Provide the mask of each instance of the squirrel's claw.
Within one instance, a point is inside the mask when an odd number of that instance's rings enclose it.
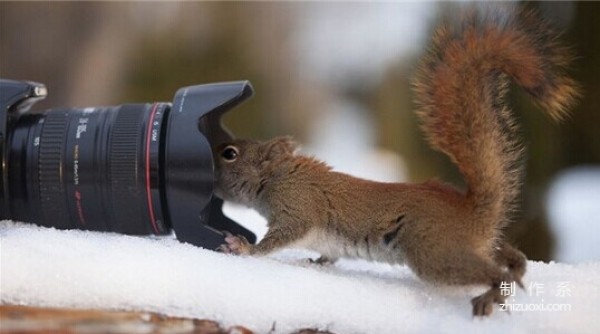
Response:
[[[218,247],[218,251],[219,250],[227,254],[234,254],[239,255],[250,254],[251,249],[251,245],[245,237],[241,235],[235,236],[227,231],[223,231],[225,237],[224,239],[226,243]]]
[[[220,246],[216,248],[216,251],[221,252],[226,254],[230,254],[231,253],[231,249],[229,248],[228,244],[221,244]]]

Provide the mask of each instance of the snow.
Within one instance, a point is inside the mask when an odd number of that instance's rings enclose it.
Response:
[[[544,331],[560,333],[592,333],[600,323],[599,285],[600,275],[600,262],[574,265],[551,263],[530,262],[525,281],[531,295],[521,289],[516,291],[512,304],[566,304],[572,309],[558,311],[496,312],[488,319],[472,319],[469,299],[483,291],[484,287],[458,287],[434,286],[420,281],[406,267],[352,260],[342,260],[334,265],[320,266],[306,263],[305,258],[316,254],[299,250],[283,251],[266,258],[240,257],[218,253],[180,243],[170,237],[137,237],[106,233],[75,231],[63,231],[8,221],[0,221],[0,298],[2,303],[24,305],[153,311],[169,315],[213,319],[228,325],[241,324],[261,333],[267,333],[275,323],[277,333],[286,333],[302,327],[324,328],[337,333],[457,332],[524,333]],[[534,288],[542,285],[542,294]]]

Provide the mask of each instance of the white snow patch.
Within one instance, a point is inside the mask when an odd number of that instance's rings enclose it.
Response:
[[[360,261],[343,260],[331,266],[308,265],[303,259],[317,254],[296,250],[284,251],[267,258],[240,257],[222,254],[180,243],[169,237],[134,237],[115,234],[79,231],[63,231],[8,221],[0,221],[0,299],[2,303],[23,305],[152,311],[177,316],[214,319],[226,325],[242,324],[260,333],[267,333],[275,322],[277,333],[286,333],[302,327],[325,328],[337,333],[428,333],[432,332],[453,333],[477,332],[496,333],[593,333],[600,324],[600,262],[576,265],[530,262],[524,284],[543,285],[543,294],[535,296],[518,289],[511,304],[553,304],[570,305],[571,311],[496,312],[488,319],[472,319],[469,299],[483,291],[483,287],[437,287],[419,281],[406,267]],[[567,281],[568,292],[559,287]]]

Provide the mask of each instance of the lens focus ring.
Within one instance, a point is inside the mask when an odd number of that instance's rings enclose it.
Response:
[[[114,217],[117,226],[121,226],[125,233],[131,233],[141,227],[144,228],[145,212],[141,207],[131,207],[139,202],[142,197],[140,183],[138,154],[141,149],[140,132],[143,127],[141,126],[144,109],[137,107],[124,106],[119,112],[112,129],[111,137],[110,152],[108,157],[110,166],[111,192],[112,196],[113,212],[120,213]]]
[[[67,214],[65,195],[65,191],[62,180],[62,166],[65,144],[65,134],[67,130],[67,113],[48,113],[45,119],[40,139],[39,164],[39,180],[41,207],[44,216],[47,222],[58,228],[68,228],[70,219]]]

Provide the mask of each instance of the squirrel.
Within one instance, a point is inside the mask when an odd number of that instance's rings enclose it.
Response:
[[[420,279],[437,284],[489,286],[489,290],[471,300],[473,316],[486,316],[492,313],[495,304],[502,304],[506,298],[501,292],[501,285],[517,283],[523,289],[522,278],[526,270],[526,256],[503,239],[502,233],[515,209],[523,172],[523,147],[518,140],[516,123],[505,101],[510,78],[517,84],[553,119],[562,120],[579,95],[579,86],[564,73],[571,60],[570,50],[558,44],[555,33],[535,11],[520,9],[509,15],[496,12],[469,11],[458,24],[444,24],[435,31],[431,47],[422,59],[413,79],[413,88],[422,129],[431,147],[446,154],[458,168],[467,183],[465,191],[435,179],[419,184],[373,182],[334,171],[326,164],[312,157],[298,154],[296,143],[287,136],[265,141],[234,139],[215,148],[215,196],[251,207],[268,219],[268,232],[258,244],[252,245],[242,237],[225,232],[225,243],[220,249],[228,253],[247,255],[265,255],[285,247],[297,247],[315,250],[324,256],[318,260],[352,257],[397,264],[407,264]]]

